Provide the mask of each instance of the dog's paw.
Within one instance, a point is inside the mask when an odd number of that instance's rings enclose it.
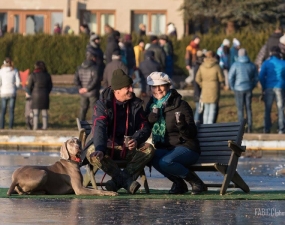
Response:
[[[116,196],[119,194],[116,192],[108,191],[104,191],[103,195],[108,196]]]

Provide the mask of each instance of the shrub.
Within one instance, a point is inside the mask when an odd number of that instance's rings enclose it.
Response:
[[[84,58],[86,46],[89,40],[88,36],[84,35],[80,35],[76,36],[72,35],[55,35],[41,34],[24,36],[19,34],[5,34],[4,37],[0,38],[0,60],[3,60],[6,56],[10,56],[19,70],[24,70],[28,68],[32,71],[34,63],[38,60],[42,60],[46,63],[48,70],[51,74],[73,74],[78,66],[81,64]],[[212,33],[201,35],[201,48],[204,49],[216,51],[225,37],[231,40],[235,37],[241,42],[242,47],[247,49],[249,57],[254,60],[260,49],[267,39],[270,33],[262,31],[264,32],[255,33],[248,31],[244,31],[231,36],[227,36],[221,32],[220,34]],[[187,36],[179,40],[171,39],[174,47],[174,68],[175,74],[181,75],[186,74],[184,57],[186,47],[190,42],[193,36]],[[104,52],[106,47],[107,37],[103,36],[101,39],[101,46]],[[132,35],[133,44],[136,45],[139,38],[137,34],[133,33]],[[145,36],[144,40],[149,43],[149,38]]]

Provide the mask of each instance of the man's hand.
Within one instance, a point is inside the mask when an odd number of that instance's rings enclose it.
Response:
[[[79,91],[80,94],[83,94],[87,92],[87,88],[80,88]]]
[[[128,143],[128,149],[131,150],[135,150],[137,147],[137,141],[135,139],[131,139]]]
[[[94,159],[94,157],[99,159],[100,162],[103,158],[104,157],[104,153],[101,151],[94,151],[96,152],[92,152],[90,155],[90,158],[91,162],[93,157]]]
[[[191,68],[188,64],[186,67],[187,70],[190,70]]]

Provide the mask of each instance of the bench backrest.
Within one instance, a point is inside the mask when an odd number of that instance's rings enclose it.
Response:
[[[224,123],[208,124],[202,124],[198,129],[198,137],[200,144],[201,154],[197,163],[216,163],[227,164],[232,153],[232,150],[228,146],[228,140],[234,141],[237,145],[241,145],[242,140],[244,132],[245,120],[241,123],[237,122]]]

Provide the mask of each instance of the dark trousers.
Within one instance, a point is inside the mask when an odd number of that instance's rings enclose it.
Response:
[[[89,106],[93,114],[93,109],[98,98],[94,96],[89,97],[81,96],[80,97],[80,107],[79,120],[84,121],[82,120],[86,120],[86,116]]]

